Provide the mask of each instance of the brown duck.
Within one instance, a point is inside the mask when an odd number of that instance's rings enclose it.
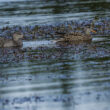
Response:
[[[80,33],[76,33],[74,32],[66,34],[63,34],[63,38],[61,38],[57,40],[56,39],[56,43],[77,43],[75,42],[79,43],[82,42],[86,42],[90,41],[88,42],[92,41],[92,37],[90,33],[90,32],[94,32],[95,34],[95,31],[94,30],[90,28],[86,28],[85,31],[85,33],[84,34]]]
[[[23,34],[19,33],[14,33],[12,39],[8,39],[1,37],[0,38],[0,47],[4,48],[7,47],[20,47],[23,45],[22,41],[23,37]]]

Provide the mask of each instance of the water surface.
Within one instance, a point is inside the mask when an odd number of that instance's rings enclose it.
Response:
[[[29,47],[30,45],[36,47],[34,50],[28,50],[25,54],[31,55],[31,58],[23,59],[19,61],[5,62],[0,63],[0,110],[98,110],[96,109],[103,110],[110,110],[110,105],[109,107],[110,99],[110,47],[109,49],[110,43],[110,34],[105,35],[101,35],[93,36],[93,40],[91,44],[85,44],[69,46],[60,46],[54,45],[49,41],[45,41],[44,45],[41,45],[43,41],[40,42],[36,44],[35,41],[24,41],[24,47]],[[33,25],[38,24],[42,25],[47,24],[54,24],[62,22],[66,20],[76,20],[87,19],[97,17],[102,18],[100,17],[105,17],[109,18],[110,14],[110,1],[108,0],[80,0],[73,2],[72,0],[68,1],[56,0],[53,1],[49,0],[44,1],[42,0],[6,0],[8,1],[0,0],[0,21],[1,27],[5,26],[20,25],[20,26],[27,25]],[[38,44],[41,46],[39,50]],[[20,58],[16,54],[16,58]],[[39,57],[36,56],[39,55]]]
[[[49,0],[43,1],[45,0],[5,0],[0,0],[0,21],[1,27],[9,25],[28,25],[41,24],[39,25],[46,24],[54,24],[65,21],[69,20],[73,20],[84,19],[93,18],[97,16],[100,17],[110,17],[110,1],[108,0],[75,0],[77,1],[69,0],[55,0],[53,1]]]

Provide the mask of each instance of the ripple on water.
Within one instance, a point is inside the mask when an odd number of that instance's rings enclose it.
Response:
[[[50,109],[56,109],[63,110],[64,108],[73,110],[73,108],[77,110],[85,110],[89,108],[91,110],[95,110],[100,104],[100,110],[109,110],[110,94],[110,69],[109,71],[110,63],[110,58],[109,41],[109,37],[105,36],[99,36],[92,35],[95,37],[101,38],[101,41],[95,39],[91,44],[69,45],[54,45],[53,47],[53,42],[47,41],[24,41],[24,47],[29,47],[29,48],[22,49],[20,50],[16,48],[12,49],[0,49],[1,54],[0,55],[0,60],[2,64],[0,62],[0,107],[3,110],[7,110],[8,107],[12,110],[18,109],[21,110],[26,109],[30,109],[34,110],[37,108],[41,110]],[[46,28],[42,27],[41,26],[41,30]],[[49,26],[46,26],[47,30],[48,30]],[[30,48],[30,43],[32,47],[36,48]],[[35,47],[39,45],[40,47]]]

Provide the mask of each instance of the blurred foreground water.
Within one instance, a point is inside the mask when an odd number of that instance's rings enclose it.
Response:
[[[29,50],[25,52],[24,56],[28,57],[19,61],[14,61],[10,58],[14,57],[10,54],[1,55],[3,53],[0,53],[0,61],[1,61],[2,57],[4,62],[1,62],[0,63],[0,110],[98,110],[96,109],[103,110],[110,110],[110,105],[109,107],[110,99],[110,33],[108,28],[106,35],[102,34],[96,35],[98,36],[93,35],[94,38],[91,44],[85,44],[69,46],[64,47],[64,46],[51,45],[38,47],[33,50]],[[96,17],[96,16],[100,18],[104,17],[106,19],[110,17],[110,0],[90,0],[92,1],[84,0],[80,0],[73,2],[72,0],[68,1],[60,0],[53,0],[55,1],[47,0],[46,1],[40,0],[6,0],[8,1],[1,0],[0,3],[0,27],[18,25],[22,26],[25,25],[33,25],[37,24],[39,25],[50,24],[54,24],[69,20],[75,20],[90,19]],[[28,45],[33,43],[34,47],[35,41],[24,41],[24,46],[28,46]],[[20,59],[19,54],[15,55],[16,59]],[[5,62],[6,57],[9,62]],[[27,56],[30,55],[30,58]]]

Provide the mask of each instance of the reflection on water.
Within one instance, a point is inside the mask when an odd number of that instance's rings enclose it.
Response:
[[[42,46],[42,47],[46,47],[47,45],[47,47],[51,46],[51,47],[56,45],[55,42],[56,41],[50,40],[44,40],[38,41],[40,40],[37,40],[33,41],[27,41],[23,42],[23,48],[33,47],[34,48]]]
[[[56,58],[52,57],[45,59],[45,58],[41,60],[28,60],[17,63],[4,64],[0,65],[0,76],[1,74],[0,81],[0,108],[3,110],[11,109],[12,110],[16,110],[16,109],[20,110],[27,109],[32,110],[36,110],[36,108],[39,110],[52,110],[50,109],[57,110],[62,110],[66,109],[73,110],[97,110],[97,108],[100,108],[100,110],[109,110],[110,94],[110,66],[109,53],[106,53],[106,45],[103,49],[100,45],[105,45],[99,42],[101,41],[96,41],[98,42],[94,42],[94,46],[98,44],[97,50],[91,50],[87,47],[89,46],[84,46],[82,51],[82,46],[76,46],[76,48],[70,47],[72,48],[68,48],[62,47],[62,49],[55,47],[46,47],[47,49],[42,53],[45,54],[55,54],[60,55]],[[110,50],[108,49],[107,49],[108,52]],[[107,39],[106,41],[103,43],[106,43]],[[54,51],[50,51],[53,50],[54,48]]]
[[[107,16],[109,17],[110,15],[110,1],[108,0],[85,0],[80,0],[76,1],[70,0],[55,0],[53,1],[49,0],[43,1],[45,0],[9,0],[3,1],[5,0],[0,0],[0,19],[0,23],[2,27],[8,25],[21,25],[44,24],[56,23],[61,22],[67,20],[74,20],[86,18],[93,18],[96,16],[102,17]]]
[[[43,51],[38,50],[33,50],[32,54],[40,53],[47,57],[41,57],[41,59],[35,59],[25,60],[18,62],[12,62],[8,63],[0,64],[0,110],[98,110],[96,109],[103,110],[110,110],[109,104],[110,100],[110,58],[109,37],[103,36],[100,38],[94,38],[92,44],[88,45],[78,45],[75,47],[60,47],[60,48],[48,41],[43,42],[35,41],[28,41],[24,42],[24,47],[28,47],[32,43],[31,47],[40,45],[44,42],[44,45],[48,45]],[[109,0],[89,0],[91,1],[85,0],[86,1],[81,0],[73,2],[72,0],[68,1],[56,0],[53,1],[49,0],[44,1],[42,0],[6,0],[8,1],[0,0],[0,16],[1,16],[0,20],[1,26],[17,24],[21,25],[30,24],[37,24],[56,23],[62,21],[69,20],[95,17],[96,15],[100,17],[105,16],[110,16],[109,11],[109,6],[110,4]]]

